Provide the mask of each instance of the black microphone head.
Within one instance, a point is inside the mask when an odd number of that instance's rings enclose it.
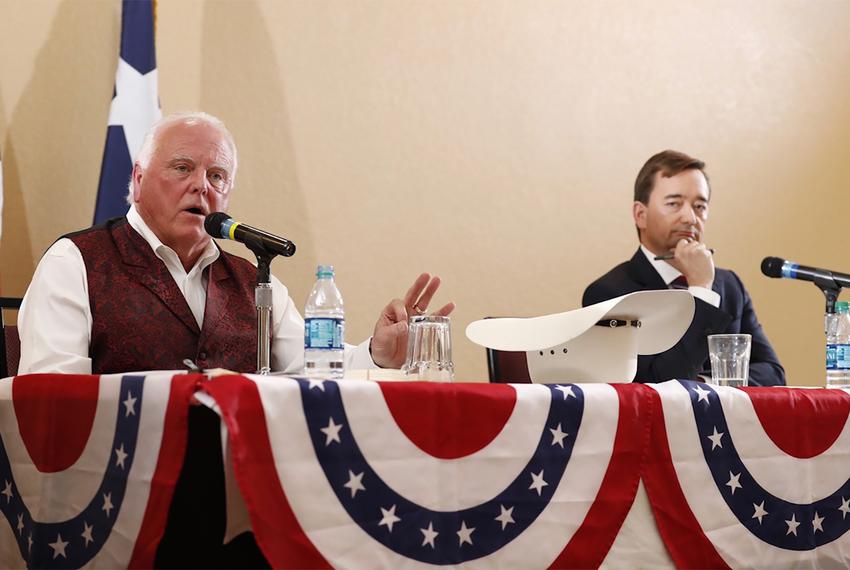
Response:
[[[221,238],[221,227],[223,222],[232,218],[228,214],[221,212],[214,212],[206,216],[204,224],[204,227],[207,233],[213,237],[217,238]]]
[[[761,264],[761,270],[764,275],[773,278],[782,278],[782,267],[786,261],[777,257],[765,257]]]

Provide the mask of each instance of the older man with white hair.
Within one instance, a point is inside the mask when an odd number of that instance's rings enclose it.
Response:
[[[220,120],[206,113],[181,113],[164,117],[149,130],[134,166],[128,199],[132,203],[126,216],[62,237],[48,249],[37,268],[18,317],[22,348],[19,373],[49,372],[72,373],[113,373],[144,370],[182,368],[187,357],[203,368],[219,367],[246,373],[256,368],[256,314],[253,289],[257,269],[245,259],[220,250],[203,228],[206,214],[227,209],[237,168],[237,150],[232,136]],[[399,367],[405,359],[407,340],[407,315],[425,310],[439,286],[439,278],[421,274],[402,299],[394,299],[382,310],[371,338],[356,347],[346,347],[346,367]],[[283,284],[273,276],[272,370],[298,372],[303,366],[303,320]],[[451,302],[435,312],[444,316],[455,308]]]

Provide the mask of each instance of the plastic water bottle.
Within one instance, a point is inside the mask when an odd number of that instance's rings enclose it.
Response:
[[[826,317],[826,331],[827,337],[826,354],[827,388],[837,388],[850,387],[850,302],[840,301],[835,303],[835,313]]]
[[[345,324],[343,299],[334,281],[334,268],[329,265],[319,265],[317,269],[317,280],[310,294],[304,311],[305,323],[305,374],[310,377],[336,379],[342,378],[344,370],[344,332]]]

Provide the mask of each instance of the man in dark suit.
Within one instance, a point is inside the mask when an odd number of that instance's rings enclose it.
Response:
[[[756,316],[751,299],[739,277],[733,271],[715,268],[711,252],[701,240],[709,210],[710,188],[703,162],[679,152],[667,150],[650,157],[639,173],[635,183],[633,214],[641,246],[630,260],[619,265],[589,285],[583,294],[582,305],[586,306],[635,291],[686,288],[694,295],[696,304],[693,322],[681,340],[672,348],[660,354],[639,356],[635,382],[659,382],[674,378],[693,379],[710,376],[708,357],[707,336],[713,334],[747,333],[752,335],[749,385],[785,385],[784,371]],[[666,261],[653,258],[670,253],[673,257]]]

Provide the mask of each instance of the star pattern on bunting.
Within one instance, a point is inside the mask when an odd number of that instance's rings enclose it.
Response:
[[[723,432],[718,432],[715,425],[713,434],[706,437],[712,442],[712,450],[718,447],[722,448],[721,437],[726,434]]]
[[[93,526],[84,521],[84,529],[81,536],[85,541],[86,548],[90,543],[94,541],[93,536],[92,538]]]
[[[730,478],[726,485],[731,488],[731,494],[734,495],[736,489],[742,488],[741,484],[740,484],[739,480],[741,473],[733,474],[730,470],[729,474]]]
[[[709,404],[708,396],[711,392],[699,386],[695,386],[693,390],[698,396],[698,401],[704,401]]]
[[[111,493],[104,493],[103,496],[104,502],[101,510],[105,511],[107,515],[107,519],[111,515],[111,511],[114,507],[111,500]]]
[[[850,511],[850,500],[846,500],[842,495],[841,500],[841,506],[837,509],[842,512],[842,521]]]
[[[502,530],[505,530],[508,524],[514,524],[515,522],[512,516],[512,513],[515,507],[506,508],[502,505],[500,505],[500,510],[501,512],[499,516],[495,517],[495,520],[499,521],[502,526]]]
[[[433,523],[429,522],[428,528],[421,528],[420,530],[424,536],[422,546],[430,545],[433,550],[435,547],[435,539],[440,534],[433,529]]]
[[[820,531],[823,532],[822,524],[826,517],[820,517],[817,511],[815,511],[813,521],[812,519],[813,531],[814,532]]]
[[[128,391],[126,399],[122,402],[126,409],[125,414],[125,418],[136,414],[135,410],[135,406],[137,398],[132,396],[131,392]]]
[[[320,429],[326,436],[325,446],[328,446],[332,442],[342,443],[339,434],[340,431],[343,426],[342,424],[335,424],[335,423],[332,417],[329,420],[328,426]]]
[[[555,428],[550,428],[553,438],[552,445],[560,445],[561,448],[565,448],[564,447],[563,439],[569,435],[569,434],[562,431],[560,422]]]
[[[564,401],[569,397],[576,397],[573,391],[573,386],[563,386],[559,385],[555,387],[555,388],[562,393]]]
[[[125,470],[125,462],[128,456],[128,454],[124,451],[124,447],[123,442],[118,449],[114,450],[117,456],[116,461],[116,466],[120,467]]]
[[[542,469],[538,474],[530,473],[533,481],[528,490],[536,490],[539,497],[541,495],[543,487],[548,486],[548,483],[544,480],[543,475],[544,471]]]
[[[58,534],[55,542],[47,544],[53,549],[53,560],[60,556],[64,558],[68,558],[65,552],[65,549],[69,543],[68,541],[63,541],[61,535],[62,534]]]
[[[393,529],[393,525],[402,520],[395,513],[396,509],[396,505],[392,505],[390,509],[381,508],[382,516],[379,526],[387,526],[387,527],[391,533]]]
[[[9,480],[5,480],[4,489],[0,493],[6,497],[7,504],[10,502],[14,495],[12,489],[12,484]]]
[[[792,518],[789,520],[784,520],[788,527],[786,535],[793,533],[797,537],[797,528],[801,523],[796,521],[796,515],[792,513]]]
[[[752,503],[755,511],[752,517],[758,519],[759,524],[761,524],[763,517],[770,513],[764,509],[764,500],[759,504]]]
[[[355,475],[353,471],[349,470],[349,480],[343,486],[351,490],[351,498],[355,498],[357,491],[365,491],[365,487],[362,483],[364,472]]]
[[[477,529],[474,527],[467,527],[465,521],[462,521],[461,528],[457,532],[459,540],[459,547],[466,543],[473,546],[472,533]]]

